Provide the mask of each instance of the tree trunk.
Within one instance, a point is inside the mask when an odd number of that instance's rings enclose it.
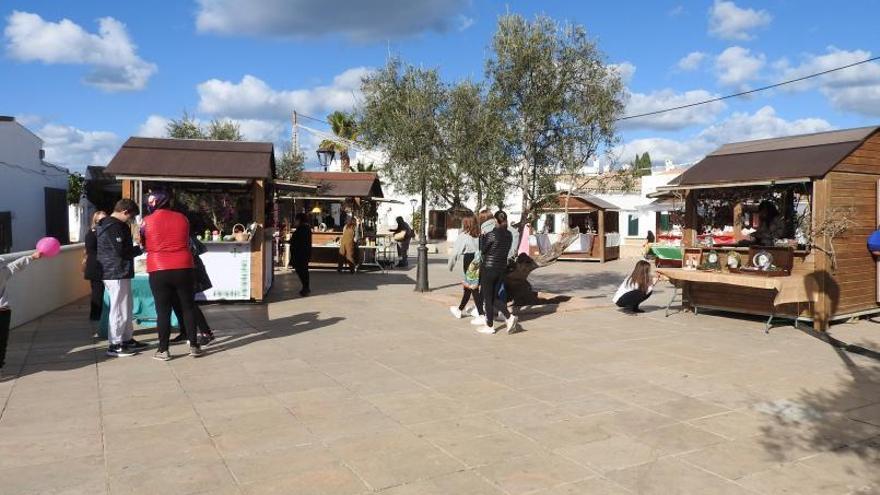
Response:
[[[524,253],[518,255],[511,269],[505,276],[505,286],[509,300],[517,307],[546,304],[557,304],[569,300],[570,296],[557,296],[553,298],[541,298],[533,289],[528,279],[531,272],[542,267],[547,266],[557,261],[564,251],[576,238],[579,233],[578,229],[570,229],[564,233],[557,242],[552,245],[549,252],[534,259]]]
[[[350,159],[349,155],[347,151],[343,151],[340,155],[341,169],[342,172],[351,172]]]

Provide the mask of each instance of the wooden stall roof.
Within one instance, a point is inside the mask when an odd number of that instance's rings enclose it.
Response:
[[[357,197],[380,198],[384,197],[378,175],[372,172],[303,172],[302,177],[305,182],[318,185],[318,189],[315,195],[325,197]]]
[[[667,186],[657,189],[685,189],[689,187],[713,185],[719,186],[788,180],[821,178],[877,131],[878,127],[874,126],[784,137],[726,144],[684,172]]]
[[[609,210],[616,211],[620,208],[591,194],[573,193],[568,200],[568,210],[575,213],[590,212],[600,210]],[[548,208],[549,211],[564,211],[566,208],[566,200],[568,195],[565,193],[560,193],[557,198],[558,203],[556,208]]]
[[[123,145],[110,162],[105,171],[109,175],[128,177],[169,177],[217,179],[269,179],[274,176],[275,164],[273,143],[229,141],[185,139],[168,139],[131,137]]]

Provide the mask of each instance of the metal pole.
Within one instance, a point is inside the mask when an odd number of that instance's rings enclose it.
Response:
[[[417,280],[415,292],[429,292],[428,272],[427,241],[426,235],[427,227],[426,178],[423,174],[421,188],[421,216],[419,245],[417,251]]]

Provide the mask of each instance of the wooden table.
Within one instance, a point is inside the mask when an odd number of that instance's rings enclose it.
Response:
[[[657,273],[668,278],[674,284],[676,289],[666,308],[666,316],[670,315],[670,308],[680,294],[685,284],[690,282],[728,285],[732,286],[775,291],[775,295],[772,303],[774,308],[784,304],[797,304],[799,309],[801,303],[816,303],[820,291],[813,279],[801,276],[792,275],[775,277],[745,274],[735,274],[711,271],[691,270],[679,268],[659,268]],[[767,321],[765,330],[769,332],[772,320],[781,317],[771,310]],[[735,312],[747,312],[737,310],[735,305],[728,307],[712,308]],[[793,319],[796,327],[799,315],[795,315]],[[695,314],[698,310],[698,306],[694,305]],[[682,294],[682,305],[685,298]]]

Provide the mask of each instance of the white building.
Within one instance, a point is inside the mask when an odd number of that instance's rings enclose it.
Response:
[[[67,204],[68,170],[44,161],[43,141],[37,136],[19,123],[12,117],[0,116],[0,253],[33,249],[37,240],[47,235],[57,237],[63,242],[68,241],[68,209]]]

